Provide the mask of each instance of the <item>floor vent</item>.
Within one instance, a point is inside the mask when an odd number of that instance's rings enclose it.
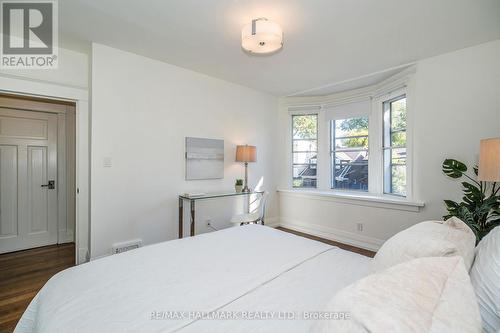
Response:
[[[133,240],[125,242],[119,243],[114,244],[112,248],[113,250],[113,254],[116,254],[124,252],[131,250],[136,249],[142,246],[142,241],[139,239],[135,240]]]

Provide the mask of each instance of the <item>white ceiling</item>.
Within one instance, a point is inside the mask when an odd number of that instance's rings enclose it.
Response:
[[[367,75],[374,73],[381,77],[397,68],[420,59],[500,38],[500,0],[202,0],[60,0],[60,16],[61,44],[74,48],[93,41],[153,58],[276,95],[314,95],[331,93],[345,86],[361,85],[375,79]],[[243,25],[257,17],[266,17],[281,24],[284,30],[284,49],[271,56],[254,56],[244,53],[240,47],[240,32]],[[355,78],[362,78],[357,84]]]

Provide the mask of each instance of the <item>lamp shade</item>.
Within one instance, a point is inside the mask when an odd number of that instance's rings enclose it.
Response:
[[[480,153],[479,164],[478,179],[482,181],[500,181],[500,137],[494,138],[481,140],[480,145]]]
[[[239,162],[256,162],[256,148],[255,146],[245,145],[238,145],[236,151],[236,161]]]
[[[257,18],[247,25],[243,27],[241,39],[242,48],[248,52],[261,54],[272,53],[282,48],[283,44],[283,32],[281,28],[277,23],[270,21],[265,18]]]

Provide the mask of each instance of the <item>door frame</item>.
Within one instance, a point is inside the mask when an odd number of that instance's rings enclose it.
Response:
[[[76,195],[75,238],[75,263],[80,264],[88,261],[90,257],[90,148],[90,114],[89,95],[88,90],[80,88],[64,86],[56,84],[37,81],[0,76],[0,93],[14,95],[20,97],[28,97],[75,103],[76,123],[76,129],[75,134],[76,146],[75,150],[76,158],[76,173],[75,177],[77,193]]]
[[[44,99],[8,94],[0,93],[0,107],[10,109],[16,114],[18,110],[22,112],[49,114],[56,116],[57,128],[57,179],[56,183],[57,191],[57,244],[61,244],[75,241],[75,226],[76,214],[74,210],[76,202],[76,194],[75,183],[70,183],[69,179],[76,169],[75,159],[76,155],[76,143],[70,140],[75,138],[76,121],[75,102],[63,102],[51,99]],[[72,202],[72,217],[70,217],[68,209],[70,204],[70,198]],[[68,221],[72,219],[72,228],[68,229]],[[69,149],[69,142],[73,143]],[[69,161],[73,164],[68,165]]]

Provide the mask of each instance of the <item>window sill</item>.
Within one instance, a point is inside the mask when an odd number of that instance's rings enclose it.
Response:
[[[400,210],[414,212],[419,212],[422,207],[425,207],[423,202],[410,201],[405,198],[400,198],[387,195],[379,195],[338,191],[329,191],[305,189],[295,189],[291,190],[287,189],[279,189],[278,191],[281,195],[295,197],[337,202],[348,204],[390,209]]]

